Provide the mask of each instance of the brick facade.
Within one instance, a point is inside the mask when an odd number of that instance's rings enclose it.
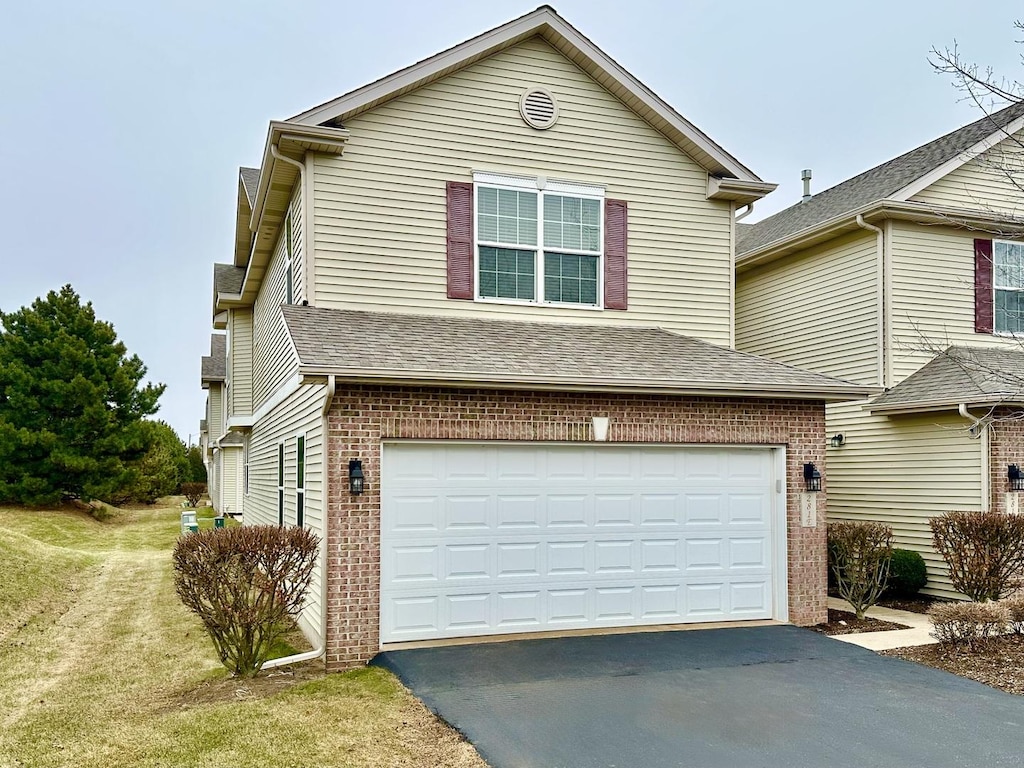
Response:
[[[1002,408],[995,411],[993,422],[988,426],[989,454],[989,481],[990,509],[998,511],[1005,511],[1007,494],[1009,490],[1007,468],[1009,464],[1016,464],[1024,468],[1024,419],[1019,409]]]
[[[825,455],[824,407],[811,401],[473,390],[361,386],[337,392],[330,411],[326,460],[328,485],[327,668],[334,671],[364,664],[378,652],[379,640],[380,538],[380,441],[396,438],[591,442],[591,416],[610,416],[609,441],[630,443],[786,445],[787,451],[788,588],[790,621],[806,626],[826,619],[825,493],[817,494],[817,527],[801,527],[799,504],[803,462],[812,461],[823,468]],[[358,497],[347,493],[348,460],[362,459],[368,490]]]

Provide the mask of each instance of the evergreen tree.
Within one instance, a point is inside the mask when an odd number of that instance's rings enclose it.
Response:
[[[143,457],[148,447],[143,417],[155,413],[165,385],[140,384],[147,370],[137,355],[129,356],[110,323],[97,320],[91,303],[84,304],[69,284],[13,313],[0,313],[0,499],[31,504],[48,504],[67,497],[108,499],[122,494],[133,478],[130,463]]]
[[[147,448],[143,457],[129,466],[133,474],[124,492],[124,499],[151,504],[160,498],[175,493],[182,482],[187,482],[190,469],[184,443],[172,427],[163,421],[144,421],[142,425]]]
[[[193,445],[188,448],[187,453],[187,457],[189,469],[186,475],[182,482],[207,483],[207,470],[203,459],[202,450],[199,445]]]

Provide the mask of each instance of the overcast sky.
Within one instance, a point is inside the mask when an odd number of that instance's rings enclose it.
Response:
[[[259,164],[269,120],[291,116],[534,9],[536,2],[464,1],[287,2],[38,1],[6,4],[0,35],[0,307],[8,312],[69,281],[145,362],[151,379],[168,384],[160,413],[186,439],[196,432],[205,398],[199,384],[199,358],[208,351],[213,261],[231,261],[237,166]],[[812,167],[816,192],[979,117],[928,64],[929,49],[958,43],[966,56],[1017,79],[1023,75],[1013,22],[1024,10],[1017,2],[990,0],[973,5],[946,0],[831,3],[820,0],[773,2],[564,0],[554,5],[566,19],[761,177],[781,184],[748,222],[793,203],[800,194],[799,171]]]

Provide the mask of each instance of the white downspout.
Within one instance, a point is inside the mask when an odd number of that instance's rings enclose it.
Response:
[[[741,221],[752,213],[754,209],[754,203],[752,202],[746,205],[742,213],[739,214],[734,217],[734,222],[739,222]]]
[[[987,512],[990,508],[990,484],[989,431],[986,427],[983,419],[979,419],[969,412],[966,402],[958,405],[958,413],[965,419],[971,422],[970,436],[975,439],[984,438],[981,442],[981,509]]]
[[[320,554],[320,634],[318,646],[310,651],[267,661],[261,666],[263,670],[314,660],[324,655],[326,651],[327,605],[327,521],[326,517],[327,501],[327,494],[323,494],[321,516],[324,526],[321,537]],[[333,401],[336,388],[336,377],[332,373],[328,378],[324,404],[322,408],[321,459],[322,466],[326,467],[326,460],[328,441],[328,415]]]
[[[306,185],[305,164],[281,154],[276,145],[271,145],[271,153],[274,158],[298,168],[300,177],[299,182],[302,198],[302,222],[301,226],[303,250],[302,255],[302,277],[303,281],[302,290],[303,299],[308,302],[309,296],[309,285],[310,281],[308,273],[309,261],[307,251],[308,238],[306,229],[309,223],[305,214],[306,210]]]
[[[877,385],[886,386],[885,368],[886,362],[885,345],[886,347],[885,332],[884,269],[884,233],[882,228],[866,223],[862,215],[858,214],[855,221],[859,227],[876,233],[877,268],[876,285],[877,329],[876,335],[877,353]]]

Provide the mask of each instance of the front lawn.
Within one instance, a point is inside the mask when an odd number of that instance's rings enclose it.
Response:
[[[169,555],[179,530],[180,506],[118,513],[103,523],[78,510],[0,509],[0,728],[0,768],[67,766],[105,768],[111,765],[294,768],[333,766],[485,766],[471,746],[427,711],[388,673],[376,668],[326,676],[313,664],[294,670],[276,670],[253,681],[231,680],[218,662],[200,623],[179,603],[173,589]]]

